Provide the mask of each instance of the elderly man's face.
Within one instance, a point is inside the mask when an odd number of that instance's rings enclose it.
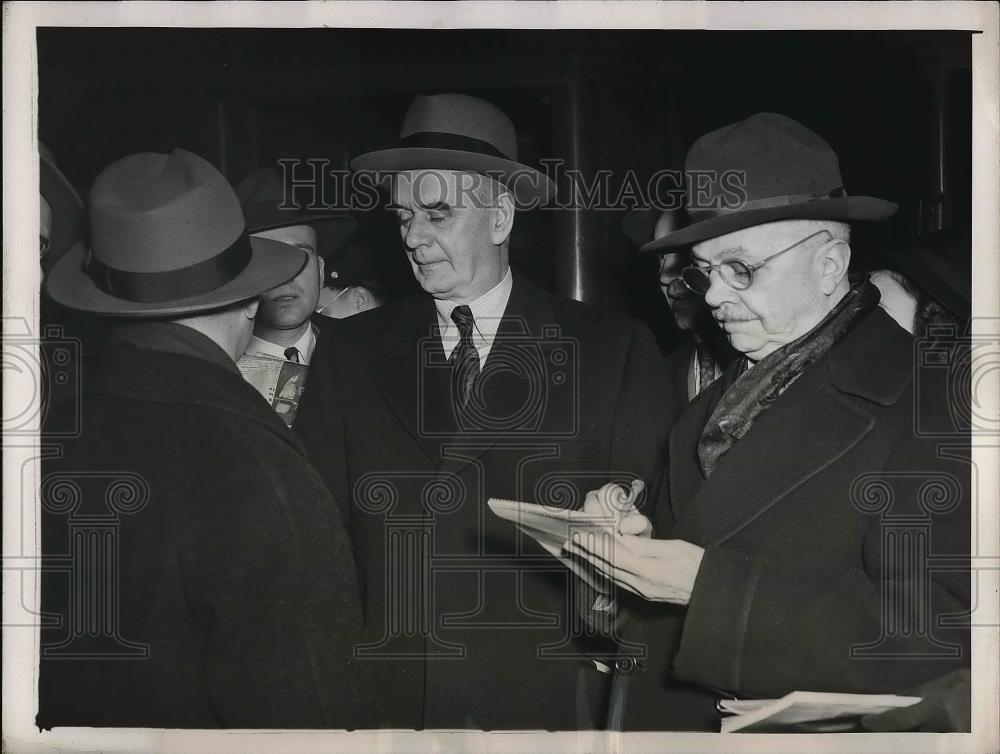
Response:
[[[830,285],[823,255],[818,251],[832,242],[829,234],[820,234],[785,254],[781,254],[753,273],[753,281],[749,288],[738,290],[727,284],[715,268],[710,274],[711,286],[705,295],[706,302],[735,349],[755,362],[811,330],[832,307]],[[695,244],[693,254],[695,264],[703,267],[708,264],[717,265],[727,259],[739,259],[751,267],[810,235],[800,222],[786,221],[756,226]]]
[[[396,213],[407,256],[416,279],[423,289],[438,299],[467,304],[500,282],[506,272],[507,260],[501,245],[509,233],[509,222],[506,229],[498,229],[496,220],[498,209],[478,206],[469,189],[478,178],[466,173],[438,170],[400,172],[393,183],[393,201],[391,207]]]
[[[281,242],[305,250],[309,258],[305,267],[294,279],[262,295],[256,321],[266,327],[278,330],[291,330],[299,327],[311,317],[317,305],[323,278],[323,260],[317,254],[317,233],[311,226],[300,225],[259,232],[252,235]]]

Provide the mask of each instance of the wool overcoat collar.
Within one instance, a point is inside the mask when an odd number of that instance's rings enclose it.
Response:
[[[685,539],[703,546],[716,545],[726,541],[807,480],[842,457],[872,430],[879,407],[891,406],[900,400],[913,378],[913,340],[880,307],[875,309],[800,378],[756,420],[750,431],[730,449],[706,480],[697,459],[698,438],[722,392],[721,379],[697,399],[675,426],[670,439],[670,494],[673,524],[666,536]]]

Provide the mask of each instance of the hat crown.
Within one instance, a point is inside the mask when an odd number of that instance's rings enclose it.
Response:
[[[400,132],[401,139],[420,133],[446,133],[487,142],[512,161],[517,161],[517,145],[516,132],[512,121],[496,106],[484,100],[467,95],[452,93],[433,95],[418,95],[407,110]]]
[[[741,185],[747,201],[802,195],[829,196],[843,187],[838,158],[831,147],[820,136],[791,118],[775,113],[759,113],[739,122],[714,131],[698,139],[689,150],[685,165],[689,177],[688,210],[710,209],[718,207],[720,192]],[[703,183],[704,190],[699,191],[697,173],[709,173],[709,180]]]
[[[92,249],[95,257],[108,267],[129,272],[162,272],[180,269],[208,260],[231,246],[241,235],[245,226],[242,209],[234,191],[222,174],[203,158],[178,148],[170,154],[146,153],[131,155],[111,164],[96,178],[90,193],[90,216]]]

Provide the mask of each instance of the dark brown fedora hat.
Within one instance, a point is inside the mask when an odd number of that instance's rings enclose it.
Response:
[[[687,245],[749,227],[782,220],[803,219],[833,220],[846,222],[885,220],[897,210],[897,204],[873,197],[846,195],[836,154],[821,137],[791,118],[776,113],[760,113],[700,137],[689,150],[686,160],[688,226],[643,246],[641,251],[655,251],[668,247]]]
[[[344,211],[324,209],[320,210],[306,208],[296,203],[296,198],[291,191],[286,192],[284,185],[276,170],[266,167],[250,174],[234,187],[242,206],[247,226],[247,232],[251,234],[289,226],[308,225],[315,229],[319,238],[319,252],[323,257],[331,254],[349,240],[356,228],[356,221]]]
[[[499,108],[481,99],[466,95],[449,93],[415,97],[405,116],[396,147],[366,153],[352,160],[349,166],[356,171],[393,172],[415,170],[445,170],[478,173],[498,180],[509,188],[520,207],[536,207],[555,198],[556,189],[553,181],[537,170],[517,161],[517,139],[513,123]]]
[[[90,193],[91,251],[78,243],[55,264],[45,281],[45,290],[55,301],[69,308],[114,317],[167,317],[213,310],[251,298],[291,280],[303,269],[308,258],[304,252],[289,253],[288,245],[265,239],[249,239],[239,201],[226,179],[209,163],[195,154],[179,149],[170,154],[142,153],[128,156],[108,166],[96,179]]]

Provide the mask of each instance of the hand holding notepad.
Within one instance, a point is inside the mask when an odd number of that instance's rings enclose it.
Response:
[[[488,499],[489,508],[497,515],[513,523],[523,532],[535,539],[541,547],[558,559],[580,578],[596,590],[606,594],[613,590],[611,583],[583,561],[569,557],[563,549],[564,544],[576,538],[585,538],[594,548],[603,549],[610,546],[610,539],[619,534],[626,533],[647,536],[652,531],[648,519],[638,513],[635,503],[644,488],[643,481],[634,480],[627,495],[618,484],[609,484],[588,494],[582,510],[574,510],[495,498]]]

